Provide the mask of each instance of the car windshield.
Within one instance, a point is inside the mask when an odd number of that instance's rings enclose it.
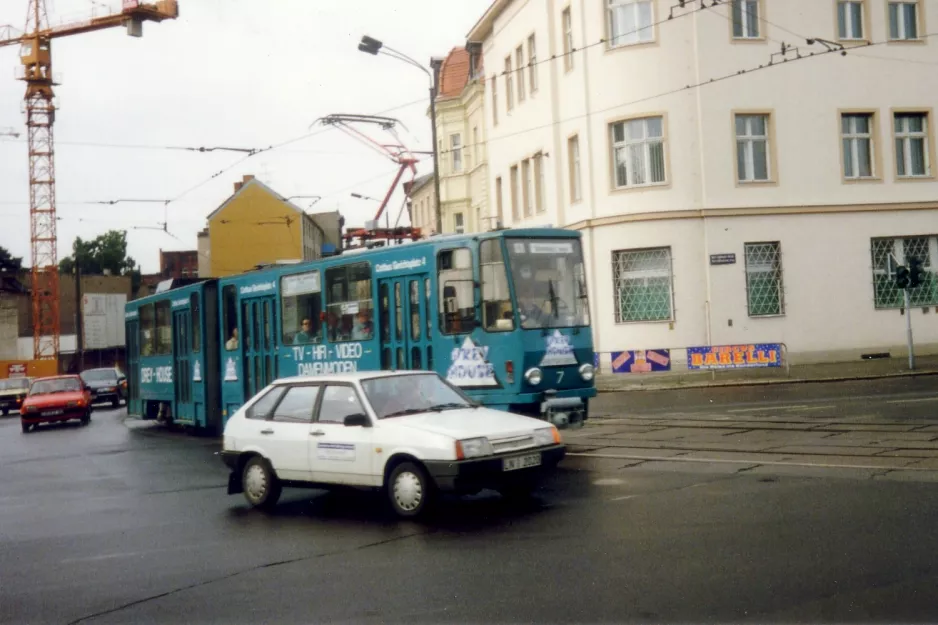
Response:
[[[16,378],[14,379],[10,379],[0,380],[0,391],[22,390],[28,388],[29,384],[29,379],[23,378]]]
[[[362,384],[366,396],[379,419],[422,412],[439,411],[472,407],[471,402],[458,391],[445,382],[436,374],[429,373],[418,375],[406,375],[383,377],[364,380]]]
[[[87,382],[98,381],[115,381],[117,377],[115,370],[105,369],[100,369],[96,370],[91,370],[80,373],[81,378]]]
[[[29,393],[31,396],[58,393],[80,391],[82,386],[77,378],[62,378],[60,379],[54,379],[37,381],[32,386]]]
[[[507,248],[517,303],[524,329],[569,327],[590,325],[584,266],[580,242],[573,239],[507,239]]]

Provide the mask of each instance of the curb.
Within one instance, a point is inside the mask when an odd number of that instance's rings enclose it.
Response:
[[[806,384],[857,381],[926,376],[938,375],[938,370],[930,370],[926,371],[916,371],[882,374],[843,376],[824,378],[796,378],[749,380],[735,380],[731,381],[678,384],[660,384],[619,388],[603,388],[597,387],[597,393],[635,392],[648,391],[675,390],[698,388],[757,386],[793,384]]]

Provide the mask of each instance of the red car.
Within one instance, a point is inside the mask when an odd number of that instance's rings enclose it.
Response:
[[[30,387],[29,392],[20,409],[22,430],[25,434],[39,424],[60,422],[76,419],[86,426],[89,422],[91,415],[91,393],[78,375],[65,375],[35,379]]]

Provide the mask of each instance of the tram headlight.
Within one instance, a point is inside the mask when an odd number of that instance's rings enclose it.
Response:
[[[538,385],[542,382],[543,378],[543,374],[541,370],[536,367],[527,370],[524,375],[525,380],[530,384],[534,386]]]
[[[594,369],[593,365],[589,364],[584,364],[579,367],[579,371],[580,375],[583,380],[588,382],[594,379]]]

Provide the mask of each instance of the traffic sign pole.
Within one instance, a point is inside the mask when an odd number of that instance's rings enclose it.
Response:
[[[907,324],[907,336],[908,350],[909,366],[910,370],[914,370],[915,366],[912,328],[911,319],[911,299],[909,289],[905,287],[904,292],[904,299]]]

